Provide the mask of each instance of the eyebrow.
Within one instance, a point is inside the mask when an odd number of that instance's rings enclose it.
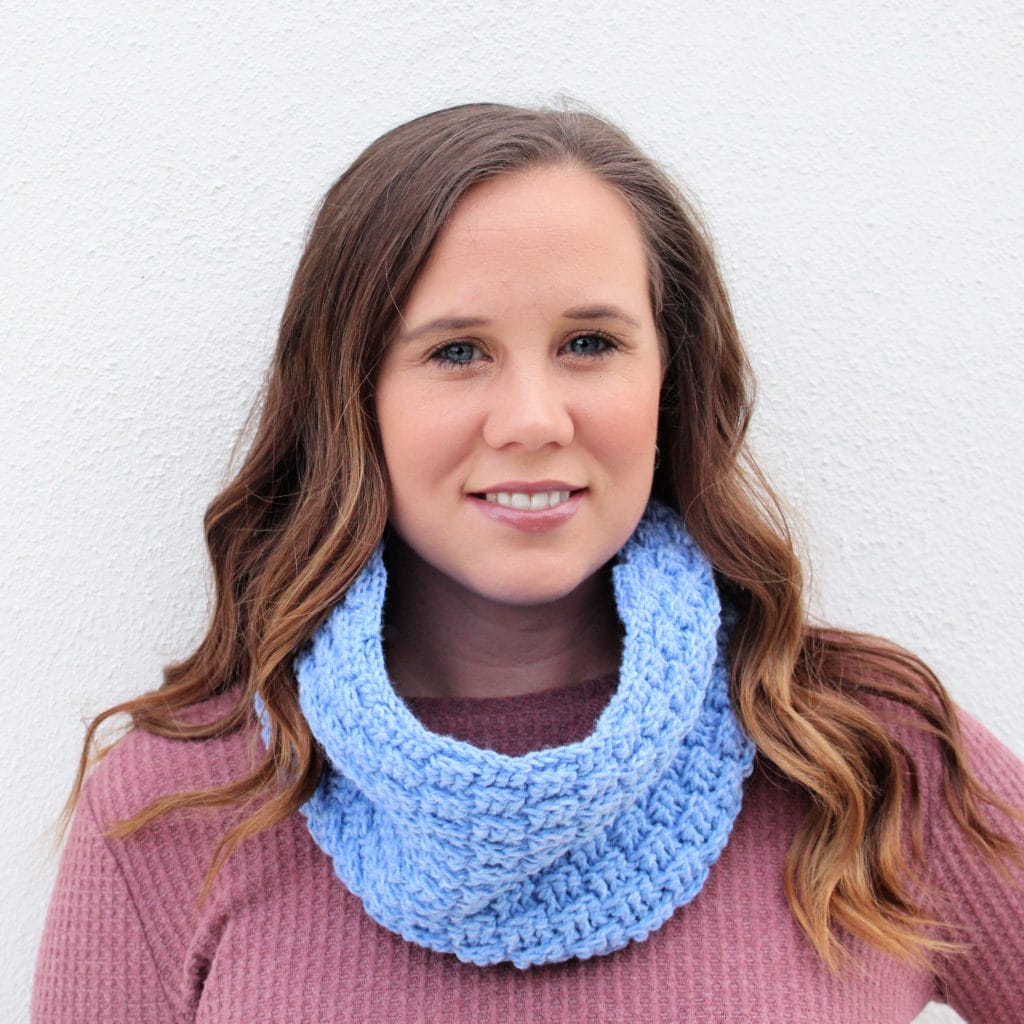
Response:
[[[490,322],[486,319],[478,317],[443,317],[431,321],[414,329],[402,332],[398,337],[399,342],[410,342],[423,336],[435,333],[461,330],[472,327],[483,326]]]
[[[491,322],[482,317],[441,317],[433,320],[411,330],[403,332],[397,340],[402,343],[410,342],[429,334],[460,330],[487,325]],[[636,328],[642,326],[638,320],[621,308],[613,305],[597,305],[572,307],[563,311],[562,318],[581,321],[594,320],[617,320]]]
[[[597,305],[595,306],[581,306],[568,309],[564,311],[563,316],[568,319],[583,320],[618,320],[636,328],[642,326],[638,320],[621,308],[613,305]]]

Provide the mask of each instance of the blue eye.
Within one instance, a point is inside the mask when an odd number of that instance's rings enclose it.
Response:
[[[474,360],[474,353],[479,352],[476,346],[467,342],[454,342],[441,347],[431,354],[431,359],[443,364],[466,365]]]
[[[603,355],[613,347],[609,340],[601,334],[595,333],[587,333],[571,338],[567,344],[568,351],[573,355],[592,356]]]

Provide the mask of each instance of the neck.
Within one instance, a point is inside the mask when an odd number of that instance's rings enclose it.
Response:
[[[394,535],[387,545],[388,586],[383,641],[387,669],[396,691],[403,697],[506,697],[560,688],[583,680],[617,674],[621,655],[622,628],[616,609],[609,568],[603,568],[559,600],[537,606],[516,606],[493,601],[472,592],[423,561]]]

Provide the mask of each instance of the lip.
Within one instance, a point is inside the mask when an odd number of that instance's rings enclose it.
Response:
[[[474,494],[467,495],[467,499],[486,516],[493,521],[509,526],[526,533],[541,533],[554,530],[568,522],[576,513],[587,494],[587,489],[575,489],[567,501],[552,508],[533,510],[514,509],[496,504]],[[544,482],[543,485],[530,485],[534,490],[528,491],[520,484],[516,484],[514,489],[527,493],[548,490],[574,490],[566,485],[557,486]],[[498,487],[488,489],[492,492],[499,490],[514,490],[511,485],[503,484]]]

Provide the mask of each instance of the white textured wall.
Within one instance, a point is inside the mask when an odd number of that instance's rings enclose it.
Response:
[[[821,3],[510,3],[250,2],[240,14],[177,3],[93,3],[7,6],[0,48],[3,490],[3,804],[0,1020],[25,1021],[33,958],[55,869],[45,834],[72,777],[84,715],[158,683],[163,662],[184,654],[199,635],[207,593],[200,515],[222,480],[230,447],[269,354],[287,285],[314,202],[351,158],[384,128],[439,106],[481,98],[534,103],[568,92],[616,118],[695,189],[712,224],[761,384],[756,441],[776,484],[803,512],[818,607],[829,619],[891,635],[927,656],[958,699],[1024,755],[1018,648],[1024,609],[1022,259],[1020,112],[1024,92],[1022,10],[1014,1]],[[937,1007],[920,1020],[956,1019]]]

